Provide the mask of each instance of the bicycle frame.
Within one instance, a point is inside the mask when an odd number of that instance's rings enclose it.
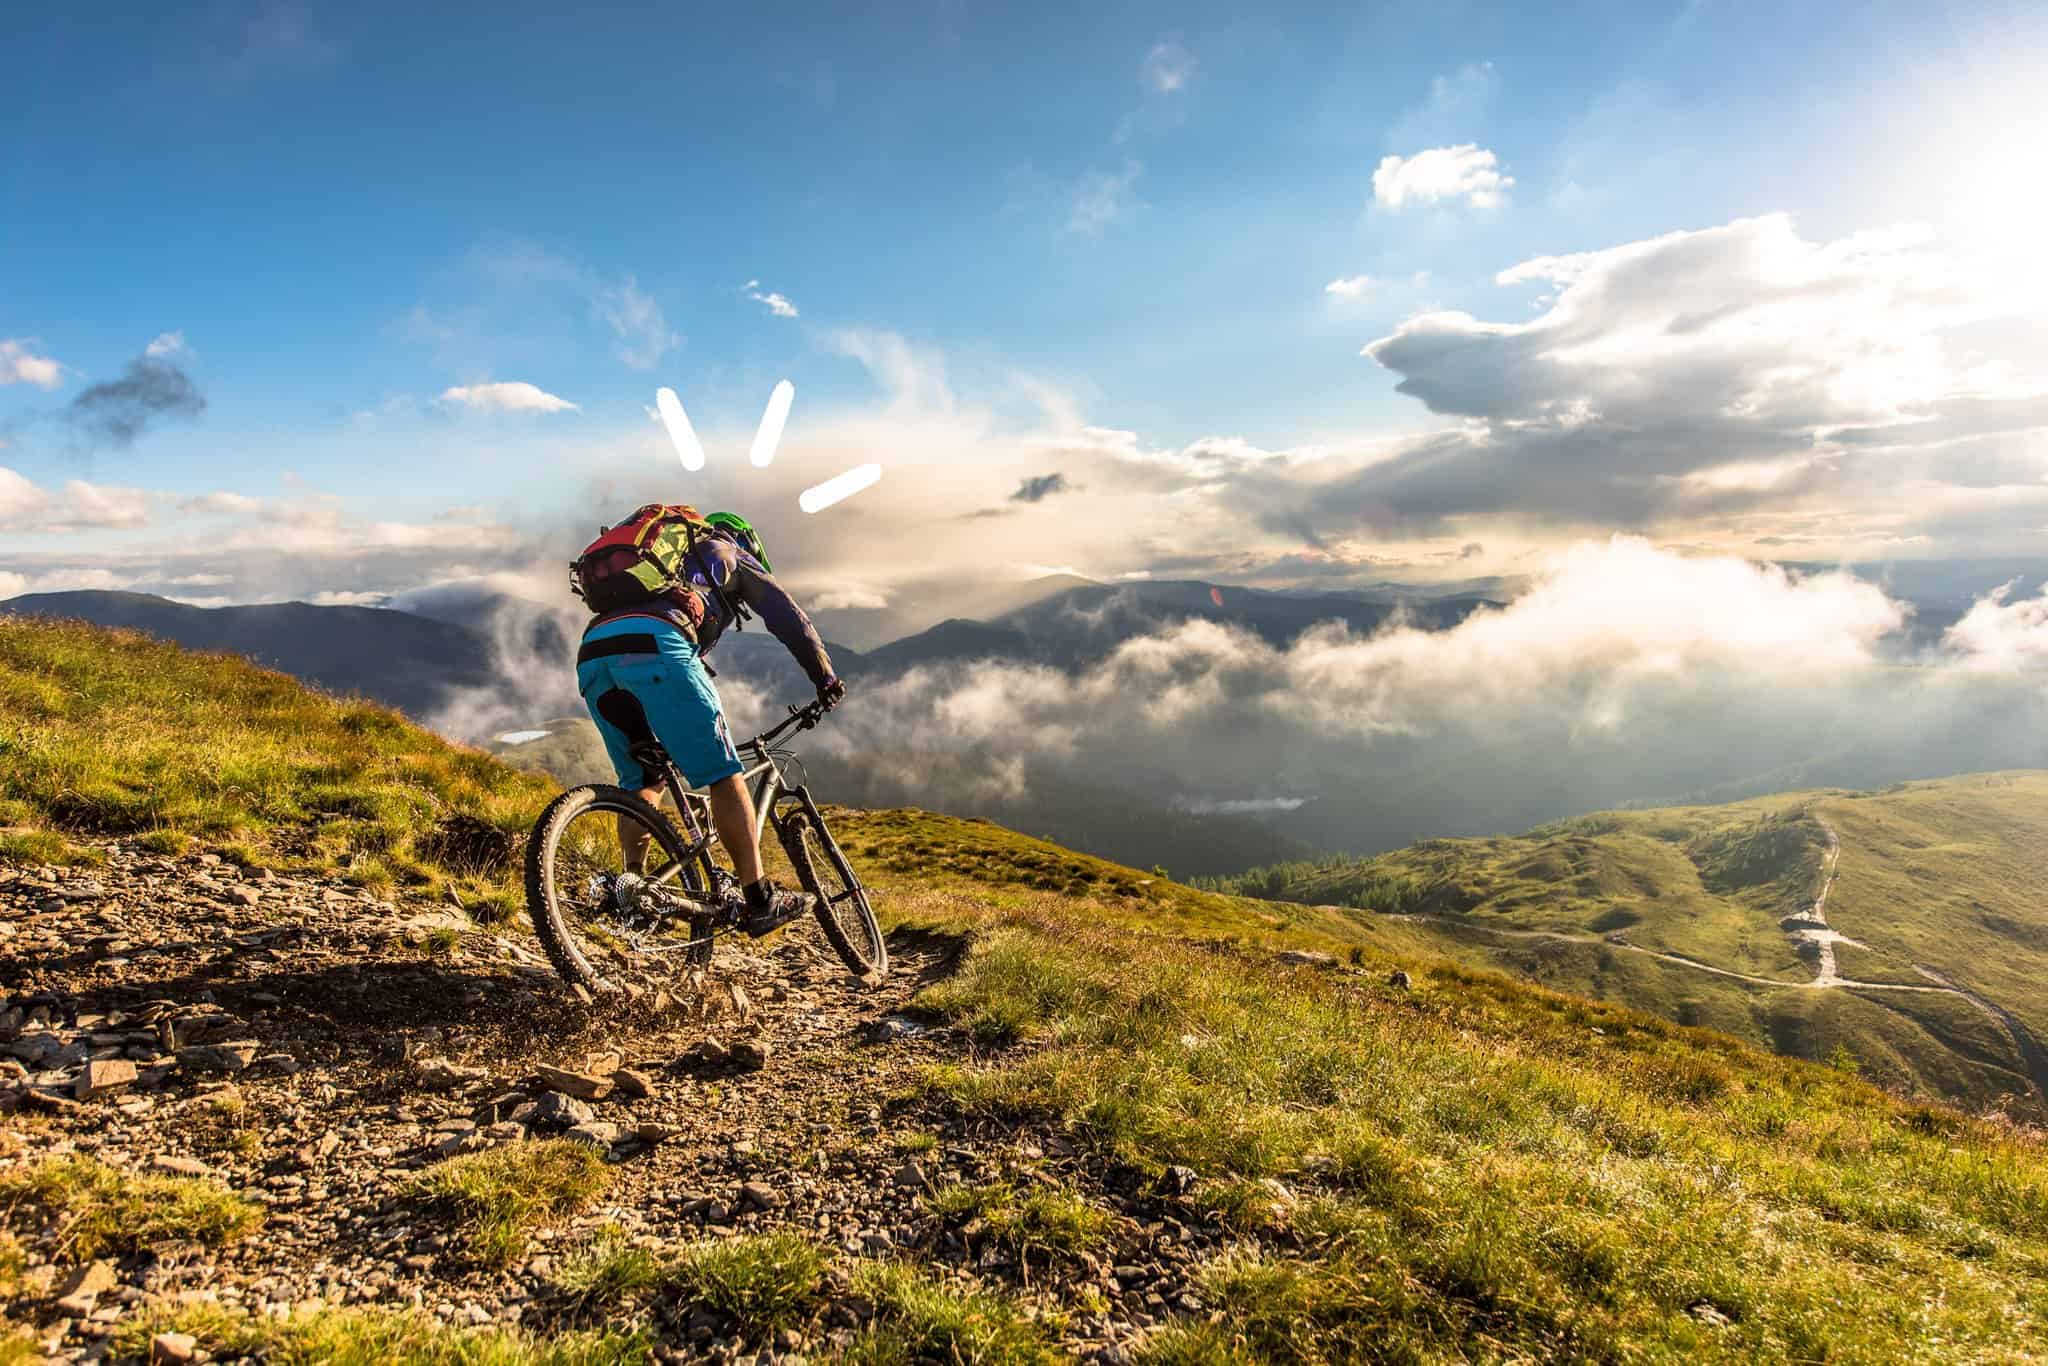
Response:
[[[787,783],[781,764],[794,756],[774,744],[788,729],[810,729],[823,714],[823,708],[815,703],[805,707],[790,707],[790,718],[736,747],[744,762],[740,777],[747,787],[755,809],[753,834],[758,847],[776,805],[786,800],[801,801],[799,793]],[[688,846],[684,859],[661,870],[651,878],[657,884],[665,884],[680,876],[683,865],[692,859],[708,859],[709,846],[717,837],[706,792],[688,787],[672,761],[662,763],[663,786],[676,806],[677,822]]]

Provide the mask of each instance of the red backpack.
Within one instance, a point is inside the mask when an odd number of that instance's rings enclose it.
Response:
[[[571,587],[595,614],[650,602],[687,585],[686,559],[701,538],[718,534],[692,506],[650,504],[637,509],[625,521],[604,529],[571,565]],[[702,603],[692,602],[691,620],[701,619]]]

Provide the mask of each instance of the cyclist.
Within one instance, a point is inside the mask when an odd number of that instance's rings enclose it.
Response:
[[[663,794],[657,778],[632,756],[635,743],[656,738],[691,785],[707,790],[715,827],[746,898],[740,928],[756,938],[809,911],[813,897],[774,886],[763,874],[753,806],[716,689],[703,658],[726,630],[756,612],[804,670],[827,711],[837,705],[847,691],[806,613],[774,579],[760,536],[745,518],[726,511],[701,517],[685,505],[650,505],[602,535],[575,564],[573,583],[597,615],[584,632],[577,660],[578,687],[605,744],[621,785],[657,806]],[[628,872],[642,873],[649,833],[622,815],[619,828]]]

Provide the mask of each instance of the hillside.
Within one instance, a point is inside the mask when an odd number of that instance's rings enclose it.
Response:
[[[1905,784],[1874,793],[1805,792],[1728,805],[1602,813],[1495,839],[1426,841],[1381,857],[1298,862],[1217,880],[1221,890],[1392,915],[1455,937],[1486,961],[1550,986],[1637,1006],[1683,1023],[1708,1025],[1796,1056],[1824,1060],[1840,1049],[1885,1084],[1979,1108],[2006,1106],[2039,1119],[2048,1072],[2048,907],[2039,872],[2048,856],[2048,774],[2021,771]]]
[[[0,777],[10,795],[0,926],[8,966],[0,1150],[0,1314],[18,1330],[14,1355],[507,1363],[678,1360],[1309,1362],[1356,1359],[2024,1359],[2043,1331],[2048,1189],[2037,1132],[1887,1095],[1846,1071],[1774,1057],[1727,1037],[1467,969],[1429,951],[1430,924],[1202,892],[978,823],[906,811],[833,814],[890,927],[899,969],[872,991],[845,982],[801,926],[627,1009],[592,1011],[558,988],[517,921],[484,926],[452,910],[501,872],[503,851],[474,846],[470,885],[446,870],[442,808],[509,829],[546,796],[542,786],[367,708],[313,696],[275,675],[81,627],[0,622]],[[63,797],[119,757],[177,796],[139,825],[132,806]],[[1770,864],[1733,851],[1717,865],[1760,898]],[[133,711],[153,721],[142,750],[104,723]],[[321,821],[337,782],[360,814]],[[234,824],[233,800],[254,794],[262,814]]]
[[[443,705],[457,690],[487,686],[492,678],[491,644],[485,636],[457,624],[381,608],[317,606],[297,602],[214,608],[194,607],[139,593],[83,591],[24,595],[0,602],[0,614],[76,619],[106,626],[136,629],[192,649],[236,653],[337,694],[357,695],[421,718]]]

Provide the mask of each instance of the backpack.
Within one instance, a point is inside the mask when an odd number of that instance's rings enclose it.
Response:
[[[677,588],[688,586],[685,562],[699,540],[719,533],[690,506],[651,504],[638,509],[622,522],[604,529],[571,565],[571,587],[593,613],[603,613],[652,601]],[[701,617],[701,604],[695,604],[699,610],[690,614],[693,619]]]

